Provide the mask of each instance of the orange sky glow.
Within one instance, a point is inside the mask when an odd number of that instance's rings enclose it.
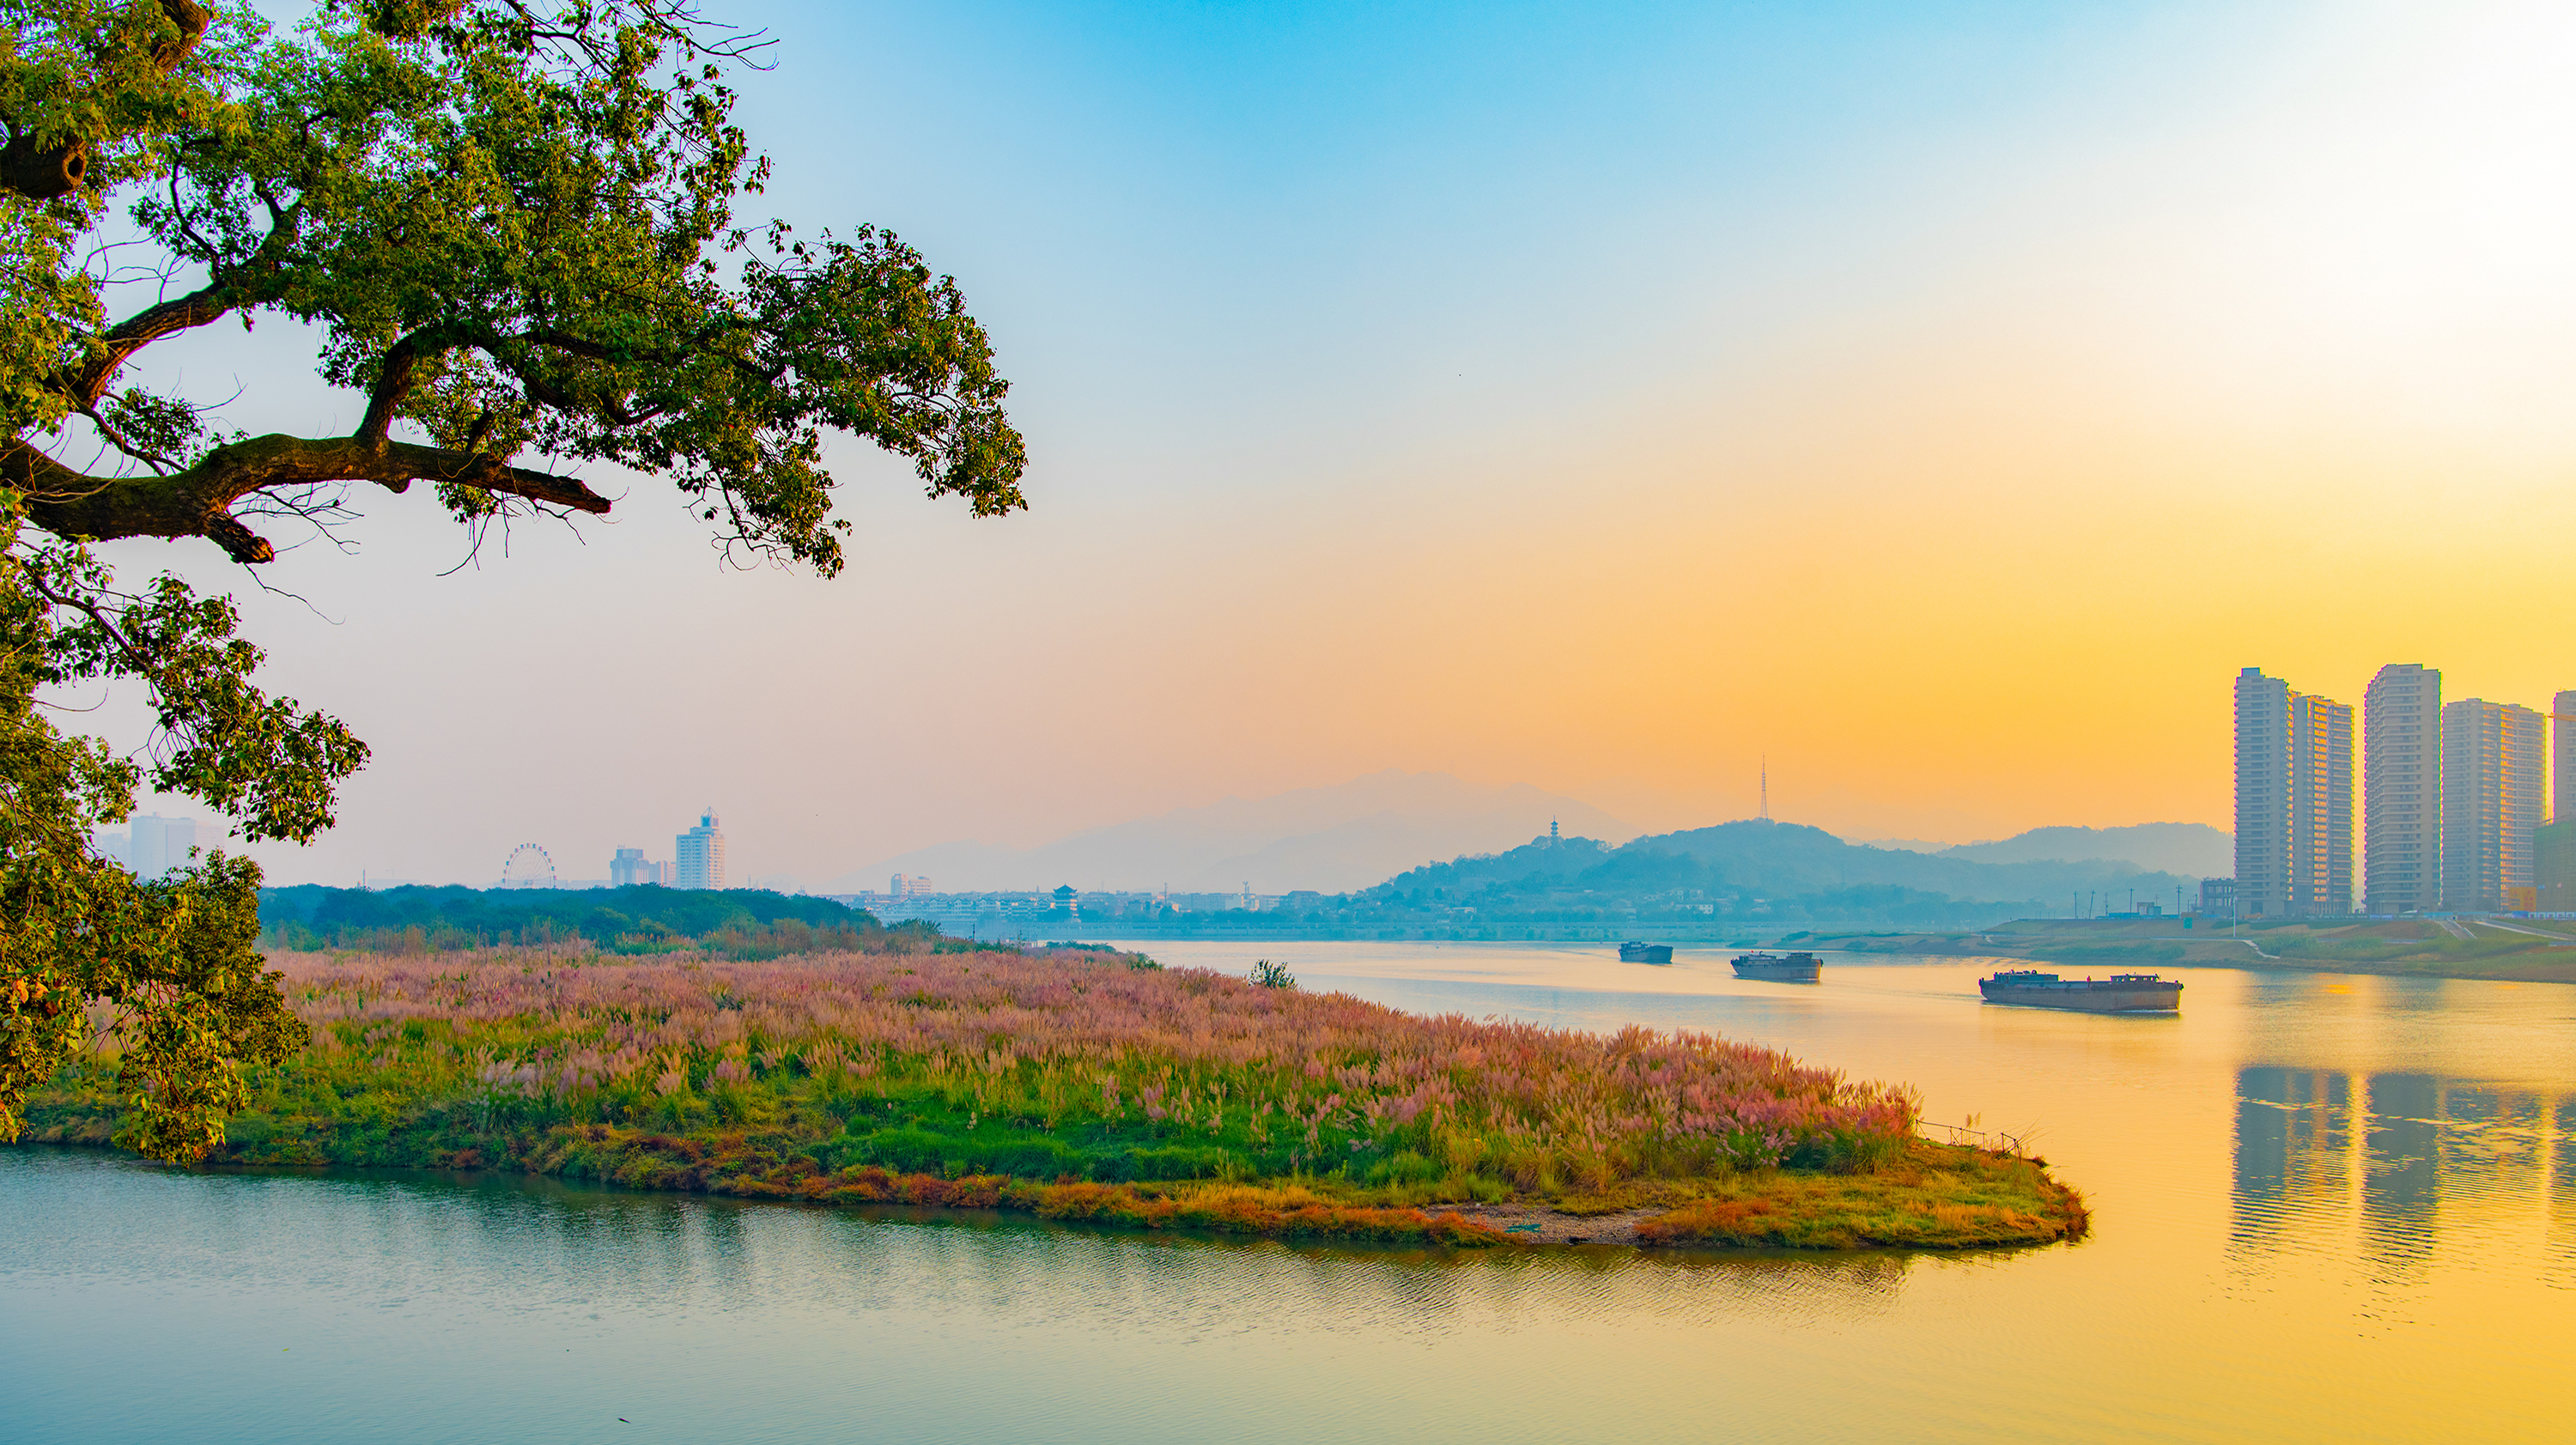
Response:
[[[271,579],[313,600],[245,599],[283,690],[342,711],[379,750],[338,832],[312,850],[258,850],[283,881],[460,877],[534,836],[577,858],[667,840],[702,805],[724,810],[742,870],[815,877],[955,837],[1021,845],[1143,813],[1407,768],[1571,792],[1648,831],[1749,816],[1766,755],[1775,815],[1855,836],[1979,840],[2049,823],[2229,822],[2229,679],[2247,664],[2348,702],[2385,662],[2440,666],[2448,693],[2532,704],[2576,683],[2567,548],[2576,526],[2576,90],[2576,16],[2546,5],[2362,5],[2242,14],[2183,6],[2029,42],[2008,28],[1934,57],[1817,62],[1815,112],[1780,78],[1777,123],[1681,76],[1533,81],[1509,68],[1444,100],[1217,95],[1194,120],[1105,41],[1030,59],[1031,107],[1064,88],[1063,134],[1014,133],[963,176],[927,157],[845,156],[776,125],[782,211],[892,224],[958,276],[993,332],[1034,457],[1029,514],[974,522],[880,462],[845,453],[854,565],[839,581],[721,569],[657,482],[639,478],[610,524],[514,534],[510,554],[438,581],[462,552],[424,498],[371,501],[362,554],[293,553]],[[814,38],[815,75],[787,55],[774,108],[832,106],[830,15],[784,13]],[[181,549],[137,542],[114,555],[232,587],[236,575]],[[276,425],[355,403],[309,390]],[[1694,33],[1670,44],[1721,56],[1742,37]]]

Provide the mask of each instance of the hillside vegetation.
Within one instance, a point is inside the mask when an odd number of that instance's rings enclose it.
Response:
[[[1488,931],[1566,923],[1702,926],[1724,934],[1731,927],[1781,921],[1971,927],[2048,911],[2076,889],[2160,897],[2180,886],[2196,891],[2197,880],[2108,861],[1994,863],[1851,844],[1819,829],[1761,819],[1641,838],[1615,848],[1591,839],[1542,840],[1511,850],[1416,867],[1359,894],[1306,904],[1314,919],[1356,929],[1399,927]]]

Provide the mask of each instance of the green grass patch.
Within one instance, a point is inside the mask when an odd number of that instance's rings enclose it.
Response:
[[[745,962],[704,955],[642,960],[524,948],[414,957],[361,953],[276,958],[313,1041],[296,1060],[246,1075],[251,1097],[210,1164],[510,1170],[633,1187],[817,1200],[968,1204],[1123,1224],[1465,1242],[1482,1236],[1438,1223],[1448,1212],[1510,1205],[1574,1214],[1658,1208],[1675,1217],[1758,1199],[1806,1244],[1891,1242],[1888,1228],[1853,1224],[1869,1208],[1896,1219],[1933,1194],[1957,1238],[1918,1228],[1922,1243],[2036,1242],[2065,1236],[2030,1200],[1923,1182],[1910,1095],[1728,1040],[1634,1029],[1613,1036],[1404,1014],[1342,995],[1317,995],[1096,951],[949,954],[919,941],[881,953]],[[32,1140],[95,1143],[112,1133],[119,1107],[102,1062],[61,1074],[26,1110]]]
[[[1646,1243],[1830,1249],[1861,1247],[1963,1248],[2077,1239],[2089,1230],[2089,1214],[2078,1192],[2050,1177],[2041,1161],[1920,1141],[1901,1158],[1865,1176],[1776,1172],[1714,1181],[1695,1198],[1637,1227]]]

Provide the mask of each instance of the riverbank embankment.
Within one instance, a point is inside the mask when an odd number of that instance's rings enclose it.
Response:
[[[1969,933],[1812,933],[1803,945],[1851,952],[2028,959],[2066,967],[2146,968],[2190,965],[2498,980],[2576,982],[2576,922],[2471,918],[2431,920],[2293,921],[2229,924],[2173,919],[2018,920]]]

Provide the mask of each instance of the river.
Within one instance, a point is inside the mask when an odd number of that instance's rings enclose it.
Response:
[[[1302,979],[1404,1007],[1607,1029],[1628,1023],[1710,1029],[1923,1090],[1928,1118],[2020,1133],[2093,1203],[2095,1236],[2076,1246],[1971,1256],[1650,1254],[1605,1248],[1443,1255],[1144,1236],[1036,1223],[633,1194],[509,1178],[171,1171],[75,1148],[0,1149],[1,1438],[14,1442],[487,1441],[1632,1441],[1637,1440],[2212,1441],[2546,1440],[2576,1436],[2568,1351],[2576,1328],[2576,986],[2190,969],[2180,1017],[2093,1017],[1979,1004],[1974,961],[1827,956],[1822,988],[1734,981],[1719,950],[1683,950],[1661,970],[1559,944],[1170,943],[1158,958],[1238,972],[1267,956]]]

